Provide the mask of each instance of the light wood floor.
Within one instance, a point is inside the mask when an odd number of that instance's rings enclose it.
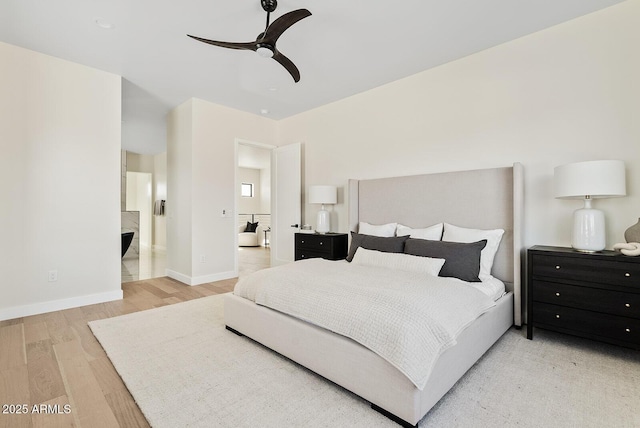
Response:
[[[164,277],[123,284],[124,300],[116,301],[0,322],[0,406],[23,404],[28,405],[28,413],[8,415],[0,413],[0,428],[30,427],[149,427],[147,422],[87,324],[91,320],[101,319],[177,303],[216,294],[232,291],[236,279],[222,281],[195,286],[188,286],[168,278]],[[60,405],[60,414],[44,414],[32,413],[32,406],[41,404]],[[70,413],[65,415],[62,408],[65,404],[70,405]]]

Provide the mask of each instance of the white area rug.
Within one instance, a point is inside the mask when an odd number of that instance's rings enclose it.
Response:
[[[149,422],[154,427],[398,427],[394,423],[371,409],[367,402],[252,341],[224,329],[222,296],[212,296],[178,304],[88,323]],[[421,421],[420,427],[640,427],[640,352],[537,330],[533,341],[526,340],[523,331],[510,330]]]

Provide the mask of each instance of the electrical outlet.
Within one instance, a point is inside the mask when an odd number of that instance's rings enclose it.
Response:
[[[204,263],[206,262],[206,258],[205,255],[201,255],[200,258],[200,263]]]
[[[48,281],[50,282],[54,282],[58,280],[58,271],[56,270],[50,270],[48,273]]]

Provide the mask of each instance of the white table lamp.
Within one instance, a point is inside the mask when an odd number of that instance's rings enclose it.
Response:
[[[584,207],[575,211],[573,218],[572,247],[578,251],[589,252],[602,251],[606,245],[605,219],[602,211],[592,208],[592,199],[626,196],[625,171],[624,162],[619,160],[600,160],[574,163],[556,167],[554,171],[554,192],[556,198],[567,199],[584,199]]]
[[[323,185],[309,186],[309,204],[322,204],[321,210],[317,213],[317,223],[316,232],[321,233],[325,233],[329,232],[331,228],[330,223],[330,213],[325,210],[325,204],[337,204],[337,187],[335,186]]]

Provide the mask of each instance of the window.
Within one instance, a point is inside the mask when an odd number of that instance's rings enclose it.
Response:
[[[251,183],[242,183],[241,186],[241,196],[244,197],[253,197],[253,184]]]

